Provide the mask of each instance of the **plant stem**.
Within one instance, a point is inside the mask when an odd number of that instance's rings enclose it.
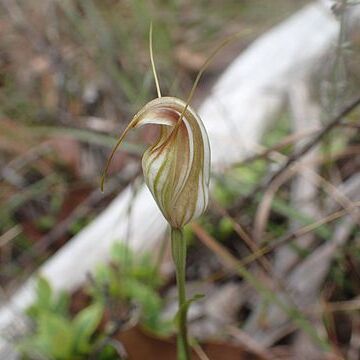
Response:
[[[178,304],[179,302],[178,320],[177,356],[178,360],[190,360],[190,353],[187,336],[187,309],[185,287],[186,252],[186,243],[183,237],[182,230],[180,229],[171,228],[171,239],[172,255],[176,270],[176,274],[178,293]]]

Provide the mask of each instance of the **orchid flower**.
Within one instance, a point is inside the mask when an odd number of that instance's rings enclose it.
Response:
[[[217,47],[204,63],[197,76],[186,102],[176,97],[162,97],[153,58],[152,45],[152,26],[150,26],[149,42],[150,46],[150,56],[158,97],[145,105],[133,118],[117,142],[107,162],[102,179],[101,188],[103,188],[107,170],[117,149],[129,131],[147,124],[156,124],[160,126],[160,135],[153,145],[146,150],[142,159],[142,165],[145,181],[161,211],[171,228],[171,238],[172,256],[175,264],[179,301],[178,324],[179,328],[178,337],[178,360],[189,360],[191,356],[188,343],[186,321],[188,304],[186,300],[185,287],[186,243],[183,238],[182,229],[186,224],[203,214],[208,204],[208,193],[210,173],[210,149],[208,135],[200,118],[189,105],[197,85],[202,74],[210,62],[220,50],[236,37],[230,37]]]
[[[208,201],[208,191],[210,172],[210,147],[207,133],[200,118],[192,108],[188,106],[178,126],[178,121],[187,104],[183,101],[174,97],[162,97],[153,100],[146,104],[134,117],[122,135],[121,141],[131,128],[136,128],[148,124],[158,124],[160,128],[160,134],[156,142],[149,148],[145,152],[142,159],[142,165],[145,181],[162,213],[172,228],[181,228],[192,220],[200,216],[205,211]]]

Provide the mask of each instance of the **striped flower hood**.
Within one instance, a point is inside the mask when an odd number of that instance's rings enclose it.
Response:
[[[183,116],[181,123],[176,126],[178,120],[186,105],[184,101],[174,97],[163,97],[152,100],[148,103],[135,115],[128,128],[133,128],[148,124],[160,124],[160,134],[156,142],[144,152],[142,164],[145,181],[164,216],[173,228],[180,228],[201,215],[206,209],[208,202],[208,192],[210,172],[210,147],[207,133],[201,120],[192,108],[188,106]]]

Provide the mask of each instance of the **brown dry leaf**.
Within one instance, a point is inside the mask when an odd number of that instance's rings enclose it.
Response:
[[[176,360],[176,344],[175,339],[160,339],[146,333],[139,327],[137,326],[133,328],[118,334],[117,338],[124,346],[128,355],[128,360],[140,360],[144,359],[149,360]],[[211,342],[201,345],[202,349],[206,354],[210,360],[257,360],[261,358],[246,351],[242,348],[231,344]],[[192,357],[193,360],[201,360],[193,350]]]

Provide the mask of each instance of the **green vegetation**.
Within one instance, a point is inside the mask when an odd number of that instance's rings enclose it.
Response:
[[[112,256],[110,265],[100,265],[95,272],[94,277],[94,281],[89,290],[92,297],[98,302],[105,306],[112,301],[116,301],[127,307],[131,304],[137,306],[140,311],[140,322],[145,328],[154,333],[160,335],[168,335],[172,329],[172,324],[162,320],[160,314],[163,307],[163,301],[157,291],[161,285],[162,282],[157,268],[150,259],[149,255],[135,256],[129,248],[122,244],[116,243],[113,247],[111,252]]]
[[[95,333],[99,325],[103,315],[103,308],[100,303],[94,303],[86,307],[73,317],[70,317],[69,310],[69,295],[63,293],[55,295],[46,279],[40,277],[37,284],[36,301],[28,308],[27,313],[33,323],[34,329],[29,335],[25,337],[19,342],[18,347],[24,359],[54,359],[59,360],[74,359],[87,359],[90,354],[97,350],[102,341],[102,336]],[[99,351],[99,359],[105,360],[115,358],[109,356],[115,352],[107,347]]]
[[[117,317],[110,312],[113,307],[121,308],[125,311],[130,311],[133,306],[137,307],[140,314],[139,321],[142,326],[149,331],[160,336],[169,335],[173,330],[173,323],[161,320],[160,312],[163,307],[163,302],[157,291],[162,282],[157,269],[152,263],[148,255],[137,257],[125,245],[118,243],[113,245],[111,263],[107,265],[102,265],[96,270],[92,281],[87,290],[91,299],[90,304],[87,305],[76,314],[71,314],[69,306],[71,299],[70,295],[66,293],[55,294],[47,280],[41,276],[38,280],[36,287],[36,300],[26,311],[31,323],[30,332],[19,341],[17,346],[24,359],[45,359],[66,360],[87,359],[96,353],[96,359],[105,360],[112,360],[119,359],[119,356],[109,343],[108,339],[117,329],[113,323]],[[110,318],[105,317],[105,313],[110,314]]]

